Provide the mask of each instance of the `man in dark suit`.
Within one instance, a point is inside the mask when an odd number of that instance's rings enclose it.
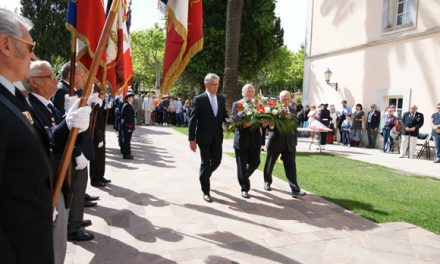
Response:
[[[400,158],[404,158],[408,150],[408,158],[414,158],[417,143],[417,139],[419,134],[419,129],[423,126],[424,122],[424,118],[423,114],[417,111],[417,105],[411,105],[409,112],[404,113],[401,120],[402,124],[402,139],[400,153]]]
[[[297,182],[296,159],[296,155],[297,135],[296,130],[289,134],[281,134],[276,127],[270,127],[271,129],[268,141],[267,154],[264,171],[265,190],[271,191],[272,175],[273,168],[280,154],[283,162],[285,173],[292,191],[292,197],[297,198],[297,197],[306,195],[306,193],[300,190],[300,188]],[[291,99],[291,95],[289,91],[282,91],[280,94],[280,100],[291,118],[297,122],[295,111],[289,106]]]
[[[135,111],[132,105],[134,100],[134,94],[129,91],[125,97],[125,101],[122,107],[121,116],[121,121],[122,143],[122,149],[123,159],[133,159],[134,157],[131,152],[131,140],[133,132],[135,129]]]
[[[372,103],[371,108],[367,115],[367,120],[366,124],[368,140],[368,148],[374,148],[376,144],[376,140],[378,132],[378,130],[380,122],[380,116],[381,116],[380,112],[376,109],[376,105]]]
[[[250,198],[248,193],[250,189],[250,183],[249,178],[258,167],[260,163],[261,141],[261,130],[260,126],[256,127],[255,128],[253,122],[245,122],[244,124],[235,128],[234,135],[234,141],[233,145],[235,152],[237,167],[237,174],[239,183],[241,187],[241,194],[243,198]],[[232,115],[237,117],[237,105],[242,104],[247,104],[252,103],[252,100],[255,95],[255,87],[250,84],[243,85],[242,91],[243,99],[233,103],[232,108]]]
[[[221,95],[217,95],[220,78],[217,74],[209,73],[204,80],[206,91],[194,98],[189,124],[189,141],[190,149],[195,152],[198,144],[200,150],[201,160],[200,175],[199,177],[203,194],[203,199],[208,202],[213,202],[210,193],[210,178],[213,172],[217,169],[221,162],[222,156],[223,129],[222,124],[227,116],[225,105],[225,98]]]
[[[58,109],[55,108],[50,100],[57,90],[57,80],[49,62],[45,61],[35,61],[31,63],[28,79],[22,83],[25,87],[31,90],[28,96],[28,100],[35,114],[42,123],[53,143],[52,130],[61,123],[63,119]],[[56,207],[57,213],[55,221],[54,219],[53,232],[54,257],[55,263],[64,263],[67,246],[67,233],[68,211],[66,205],[70,205],[70,198],[72,194],[69,184],[66,177],[62,190],[62,195],[59,196]],[[53,163],[54,178],[56,178],[57,166]]]
[[[58,84],[58,88],[52,100],[55,107],[57,109],[60,111],[61,115],[64,115],[65,111],[65,95],[69,93],[69,89],[70,83],[69,85],[70,77],[70,62],[66,62],[62,67],[61,72],[62,81],[61,79]]]
[[[12,83],[23,80],[28,76],[30,62],[37,59],[33,52],[34,44],[28,30],[32,29],[32,23],[28,20],[7,10],[0,8],[0,153],[0,257],[2,263],[54,263],[52,235],[53,223],[51,190],[53,186],[53,171],[50,153],[49,136],[40,119],[29,105],[23,95]],[[69,119],[58,126],[53,132],[54,137],[67,138],[69,128],[76,124],[75,113],[71,114]],[[66,143],[55,141],[60,146]]]

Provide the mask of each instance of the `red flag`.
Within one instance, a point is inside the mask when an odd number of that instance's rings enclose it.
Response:
[[[188,17],[188,27],[187,42],[184,53],[178,68],[171,79],[172,85],[178,79],[185,69],[189,62],[192,57],[197,53],[203,49],[203,7],[202,0],[189,0]]]
[[[74,34],[76,34],[78,40],[77,43],[77,59],[85,68],[89,70],[91,66],[105,22],[105,13],[102,1],[76,1],[70,0],[68,4],[67,21],[66,27]],[[100,62],[100,67],[97,74],[97,78],[101,80],[106,71],[106,56],[104,53]]]
[[[132,57],[131,59],[130,44],[131,40],[127,28],[127,15],[125,11],[126,0],[123,0],[118,10],[118,17],[116,18],[111,30],[108,42],[107,51],[107,80],[109,81],[113,94],[115,94],[119,91],[123,91],[124,95],[126,93],[128,86],[132,82],[133,78]],[[108,5],[111,6],[113,0],[108,1]]]

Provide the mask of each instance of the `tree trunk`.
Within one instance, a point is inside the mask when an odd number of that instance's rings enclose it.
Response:
[[[226,104],[227,109],[230,109],[233,102],[239,99],[241,94],[237,83],[238,69],[239,51],[241,23],[241,19],[243,4],[243,0],[228,0],[227,8],[226,31],[225,66],[223,80],[224,93],[227,100]]]

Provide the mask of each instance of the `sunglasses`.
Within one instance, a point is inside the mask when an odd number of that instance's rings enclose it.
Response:
[[[16,36],[12,36],[12,38],[19,40],[25,43],[26,44],[27,44],[28,49],[30,53],[33,53],[35,49],[36,45],[36,42],[30,42],[22,38]]]

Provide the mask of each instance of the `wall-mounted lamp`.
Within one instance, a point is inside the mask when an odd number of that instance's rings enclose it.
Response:
[[[333,73],[329,68],[325,71],[324,75],[325,73],[325,79],[326,83],[337,91],[338,85],[338,83],[337,82],[331,83],[331,78]]]

